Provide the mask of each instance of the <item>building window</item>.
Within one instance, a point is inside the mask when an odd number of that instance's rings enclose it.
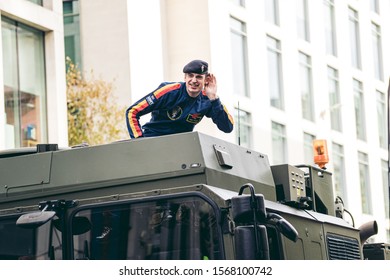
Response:
[[[238,6],[245,7],[246,3],[246,1],[244,0],[231,0],[233,4],[237,5]]]
[[[383,62],[382,49],[381,34],[381,30],[380,26],[374,23],[371,23],[372,27],[372,39],[373,57],[375,76],[375,78],[381,81],[385,80],[384,79],[383,70]]]
[[[36,4],[42,6],[43,5],[42,0],[26,0],[28,1]]]
[[[335,143],[332,143],[332,147],[333,167],[333,182],[335,190],[335,196],[339,196],[341,197],[343,201],[345,206],[348,206],[346,192],[345,168],[344,151],[343,146]]]
[[[285,126],[281,124],[274,122],[272,122],[272,142],[273,160],[273,164],[283,164],[287,162],[287,148],[286,133]]]
[[[387,137],[387,119],[386,102],[386,98],[384,93],[377,91],[376,90],[377,108],[377,115],[378,127],[379,143],[381,148],[387,149],[388,142]]]
[[[384,200],[385,216],[388,220],[390,217],[390,213],[389,202],[390,198],[389,193],[388,174],[389,169],[388,164],[388,162],[384,160],[381,161],[382,172],[382,176]]]
[[[342,132],[342,126],[341,105],[339,87],[339,79],[338,72],[337,70],[333,68],[328,66],[328,86],[329,104],[330,108],[329,109],[330,112],[331,126],[332,129],[337,131]]]
[[[273,38],[267,35],[267,44],[268,66],[268,76],[270,95],[270,104],[274,107],[283,110],[284,108],[284,99],[282,83],[282,76],[281,53],[281,46],[280,41]]]
[[[370,10],[375,13],[379,14],[379,0],[370,0]]]
[[[80,23],[79,0],[64,0],[63,3],[64,30],[65,55],[71,59],[74,64],[77,64],[79,69],[82,69],[81,53],[80,40]]]
[[[6,139],[5,148],[13,148],[29,146],[34,146],[38,143],[47,143],[46,102],[45,76],[44,33],[20,23],[3,17],[2,20],[2,38],[4,93],[6,121],[5,131]]]
[[[236,108],[235,111],[235,124],[237,125],[236,132],[236,136],[237,144],[244,147],[249,148],[251,148],[251,139],[252,127],[251,114],[243,110]]]
[[[326,49],[326,53],[330,55],[337,56],[336,32],[335,23],[335,17],[334,0],[324,0],[325,10],[325,21],[324,19],[325,27],[325,31]]]
[[[369,168],[368,159],[368,155],[364,153],[360,152],[358,152],[359,170],[360,188],[361,194],[361,198],[362,212],[366,214],[372,214],[372,207],[371,198],[370,183]]]
[[[233,85],[234,93],[239,95],[249,97],[248,87],[248,81],[247,50],[247,44],[246,23],[232,17],[230,18],[231,30],[232,57],[233,81]]]
[[[279,26],[280,23],[279,18],[279,1],[277,0],[265,0],[265,17],[266,21],[275,25]]]
[[[297,12],[297,23],[298,37],[308,42],[310,41],[309,23],[308,8],[308,1],[306,0],[296,0]]]
[[[307,133],[304,133],[304,163],[308,165],[313,165],[314,163],[313,142],[315,140],[315,136],[311,134]]]
[[[353,79],[353,83],[354,99],[355,112],[356,130],[357,138],[361,140],[366,140],[366,135],[365,114],[364,98],[363,91],[363,86],[361,82],[357,80]]]
[[[302,110],[302,114],[303,118],[314,122],[314,107],[313,103],[312,80],[312,74],[311,57],[299,51],[300,73],[301,100]]]
[[[351,51],[350,50],[351,56],[351,63],[354,68],[361,69],[361,62],[360,45],[359,24],[358,12],[354,10],[351,8],[349,8],[349,24]]]

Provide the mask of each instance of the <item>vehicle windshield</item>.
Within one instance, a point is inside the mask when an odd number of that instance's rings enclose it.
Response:
[[[92,206],[77,212],[73,219],[83,218],[84,222],[80,223],[73,221],[74,225],[78,224],[85,229],[91,228],[86,232],[74,226],[73,227],[74,234],[73,241],[75,259],[135,259],[141,260],[148,259],[161,259],[165,260],[176,259],[219,259],[223,258],[220,237],[216,216],[211,205],[199,197],[181,197],[154,201],[100,206]],[[85,225],[85,220],[89,221],[90,225]]]

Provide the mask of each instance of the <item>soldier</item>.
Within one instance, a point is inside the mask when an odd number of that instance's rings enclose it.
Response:
[[[215,76],[208,72],[208,63],[201,60],[193,60],[183,67],[184,75],[184,82],[164,82],[155,90],[133,104],[126,111],[126,119],[128,131],[131,138],[158,136],[193,131],[195,125],[199,123],[204,116],[211,118],[220,130],[226,133],[230,133],[233,129],[233,120],[226,108],[221,102],[217,94],[217,82]],[[141,128],[139,121],[140,117],[151,112],[151,119]]]

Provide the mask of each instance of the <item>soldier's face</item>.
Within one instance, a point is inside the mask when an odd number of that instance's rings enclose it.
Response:
[[[197,97],[199,94],[203,89],[205,84],[206,76],[205,74],[187,73],[186,73],[184,78],[188,94],[192,97]]]

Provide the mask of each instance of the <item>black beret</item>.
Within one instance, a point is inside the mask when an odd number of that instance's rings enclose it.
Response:
[[[200,60],[193,60],[186,65],[184,66],[183,71],[185,73],[192,73],[203,74],[207,74],[208,72],[208,63],[204,61]]]

